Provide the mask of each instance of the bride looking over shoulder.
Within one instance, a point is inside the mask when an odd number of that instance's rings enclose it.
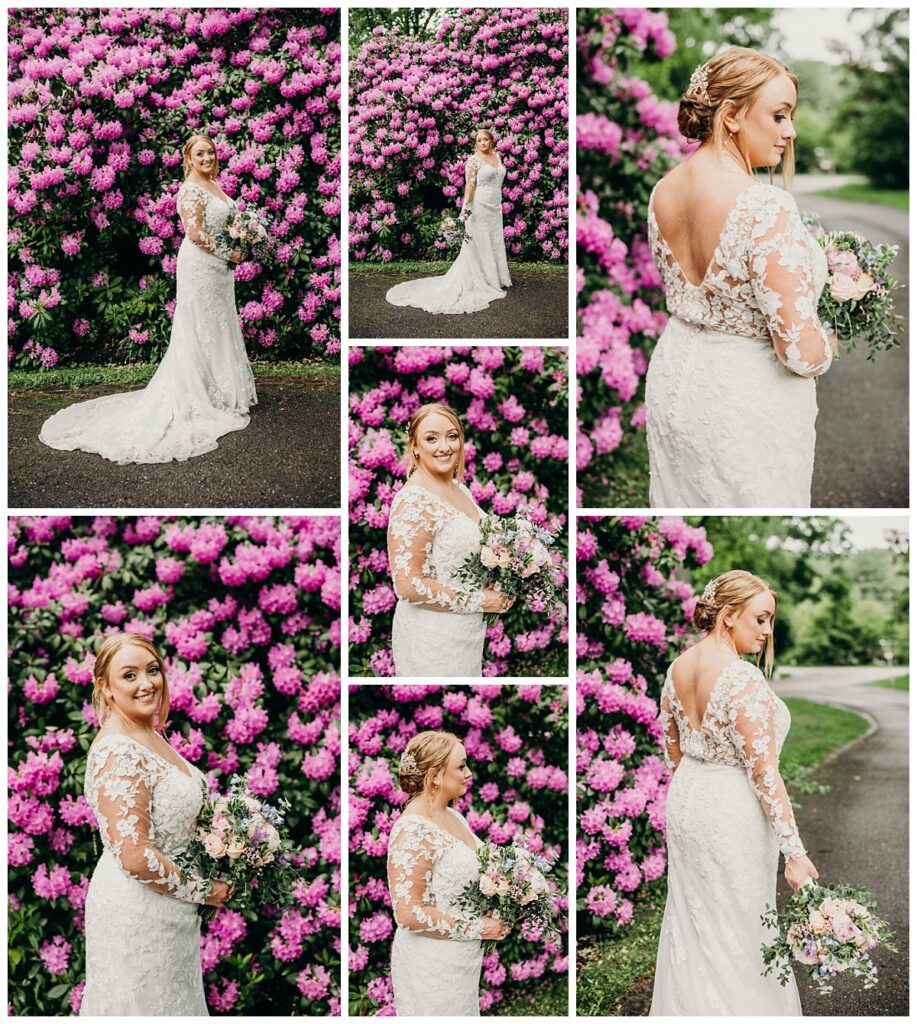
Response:
[[[679,105],[678,126],[684,137],[701,142],[697,151],[658,182],[650,198],[648,232],[653,257],[663,282],[670,319],[653,352],[647,376],[646,401],[652,507],[809,507],[815,444],[816,399],[814,378],[830,368],[837,342],[817,318],[817,303],[828,274],[825,255],[803,224],[793,197],[773,184],[755,179],[754,169],[782,167],[785,183],[792,179],[798,80],[779,60],[746,48],[732,46],[696,69]]]

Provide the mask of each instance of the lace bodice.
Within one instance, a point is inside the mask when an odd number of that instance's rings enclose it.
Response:
[[[648,232],[654,260],[663,281],[668,312],[686,322],[724,333],[751,338],[770,338],[780,361],[799,376],[816,376],[826,371],[834,360],[831,342],[817,315],[817,303],[828,276],[826,256],[803,224],[794,200],[789,194],[769,184],[755,183],[740,193],[723,226],[718,246],[699,286],[688,281],[659,230],[653,208],[654,191],[649,203]]]
[[[186,236],[193,244],[211,254],[227,260],[232,250],[219,240],[229,213],[235,205],[231,198],[228,204],[209,190],[191,180],[186,180],[179,189],[176,200],[177,208],[183,224]]]
[[[507,171],[498,156],[496,167],[492,166],[475,154],[467,159],[465,166],[466,194],[466,205],[472,201],[472,209],[475,204],[494,206],[502,204],[502,184]]]
[[[665,679],[660,706],[664,735],[666,764],[675,771],[683,754],[706,763],[745,768],[749,782],[774,830],[782,853],[788,858],[803,855],[805,850],[800,839],[793,812],[779,769],[779,753],[790,727],[790,713],[785,703],[777,697],[758,668],[740,659],[726,666],[713,686],[699,730],[692,726],[676,694],[670,665]]]
[[[209,883],[182,872],[173,860],[186,848],[202,805],[201,772],[186,762],[190,775],[141,744],[125,736],[112,734],[96,738],[88,754],[85,781],[85,795],[98,821],[103,845],[113,856],[120,869],[130,877],[164,894],[189,903],[203,903],[209,891]]]
[[[388,533],[388,553],[394,588],[400,600],[446,611],[465,613],[481,612],[483,597],[481,590],[470,591],[455,576],[456,571],[470,555],[478,551],[481,543],[479,525],[452,505],[419,485],[408,483],[395,495],[390,511]],[[464,484],[458,484],[470,500],[471,493]],[[474,504],[479,517],[484,513]]]
[[[479,870],[477,855],[468,845],[420,814],[406,812],[396,821],[389,836],[388,849],[388,883],[397,927],[439,938],[461,940],[476,940],[480,937],[483,921],[479,918],[469,921],[456,916],[453,902],[469,882],[477,878]],[[464,818],[449,807],[448,812],[456,815],[468,829]]]

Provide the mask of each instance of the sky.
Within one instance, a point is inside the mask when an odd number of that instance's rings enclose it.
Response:
[[[849,8],[814,8],[794,7],[777,9],[774,18],[774,23],[783,33],[784,50],[789,61],[796,60],[815,60],[833,64],[840,63],[838,55],[828,50],[827,43],[831,40],[837,40],[851,47],[854,53],[858,52],[861,30],[871,25],[875,16],[875,11],[858,10],[852,20],[848,20]]]
[[[841,516],[837,517],[850,527],[851,535],[851,541],[855,549],[859,550],[877,547],[886,548],[887,544],[884,534],[885,530],[894,529],[908,531],[908,518],[901,516]]]

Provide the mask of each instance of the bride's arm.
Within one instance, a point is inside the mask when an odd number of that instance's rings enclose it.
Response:
[[[729,721],[734,744],[745,766],[749,781],[777,837],[780,849],[786,859],[805,856],[806,852],[799,835],[791,803],[780,773],[776,729],[776,701],[761,673],[749,665],[747,674],[730,694]]]
[[[465,168],[465,189],[460,216],[461,219],[465,219],[469,215],[470,209],[470,205],[473,199],[476,189],[476,182],[478,167],[477,161],[473,156],[466,161]]]
[[[660,711],[663,730],[664,746],[663,750],[665,763],[673,772],[677,768],[682,756],[680,745],[680,737],[668,694],[664,688],[660,706]]]
[[[791,199],[784,200],[772,195],[771,202],[779,204],[779,210],[768,209],[768,217],[774,219],[754,241],[749,266],[751,282],[757,302],[764,315],[777,356],[788,369],[801,376],[808,377],[820,375],[830,368],[836,348],[836,340],[824,328],[817,315],[818,296],[806,229]]]
[[[189,903],[204,903],[209,895],[211,883],[207,880],[194,877],[183,871],[160,850],[151,839],[150,802],[150,788],[145,778],[142,759],[136,752],[112,751],[94,776],[97,791],[99,826],[105,831],[116,862],[124,873],[161,893]]]
[[[433,938],[459,940],[475,940],[481,937],[483,918],[465,922],[438,909],[434,904],[429,884],[433,869],[433,853],[430,841],[420,829],[409,824],[399,828],[390,841],[387,869],[394,916],[398,927],[417,932]]]
[[[206,200],[195,190],[185,187],[178,192],[177,207],[186,235],[192,243],[206,252],[224,259],[229,259],[228,255],[205,228],[205,212]]]

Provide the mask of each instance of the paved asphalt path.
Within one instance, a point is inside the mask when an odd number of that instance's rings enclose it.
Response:
[[[868,361],[861,347],[851,353],[845,351],[828,373],[818,379],[818,403],[817,438],[812,493],[812,507],[908,507],[908,324],[904,326],[900,348],[881,354],[875,363]],[[891,272],[899,281],[908,282],[908,212],[873,203],[854,202],[807,194],[808,183],[793,186],[801,211],[816,211],[826,229],[853,229],[875,243],[899,244],[899,252]],[[908,316],[908,287],[895,293],[896,312]]]
[[[13,508],[335,508],[340,506],[340,392],[338,383],[308,383],[277,378],[258,378],[257,385],[259,404],[254,408],[248,429],[223,435],[216,450],[182,463],[120,466],[89,453],[53,451],[38,440],[41,424],[51,413],[73,402],[125,390],[123,386],[92,386],[79,391],[11,392],[9,398],[9,506]]]
[[[349,337],[354,338],[385,339],[424,338],[515,339],[564,340],[568,339],[568,291],[567,276],[554,270],[513,267],[512,272],[513,285],[504,298],[491,303],[487,309],[470,314],[437,315],[409,307],[397,307],[386,303],[385,295],[389,288],[402,281],[431,276],[430,272],[407,274],[381,271],[351,274],[349,278]]]
[[[879,987],[865,993],[851,981],[839,981],[830,995],[821,997],[798,969],[797,976],[804,1016],[908,1016],[908,886],[908,722],[909,692],[867,684],[907,673],[907,668],[796,668],[774,684],[780,697],[797,697],[812,701],[837,704],[872,717],[876,730],[830,759],[818,770],[817,779],[831,786],[831,793],[802,797],[796,816],[802,838],[822,880],[865,885],[876,897],[880,911],[896,934],[897,955],[880,951],[876,959],[879,969]],[[789,890],[781,876],[778,892],[785,898]]]

